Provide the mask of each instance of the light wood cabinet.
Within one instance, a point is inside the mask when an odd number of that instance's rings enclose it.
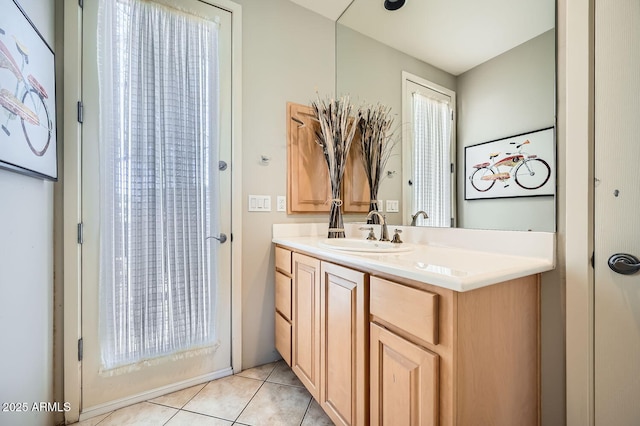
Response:
[[[299,213],[308,213],[329,212],[330,208],[331,191],[328,170],[322,149],[316,141],[315,132],[319,130],[319,125],[313,118],[313,112],[310,106],[288,102],[287,107],[287,156],[288,160],[287,179],[287,210],[288,214]],[[364,168],[362,164],[361,153],[354,145],[359,142],[354,139],[348,156],[342,183],[342,212],[347,213],[367,213],[369,209],[369,187]]]
[[[364,273],[322,261],[321,266],[321,312],[320,316],[321,330],[321,345],[320,349],[321,367],[320,405],[336,425],[363,425],[368,424],[367,392],[368,386],[368,314],[367,310],[368,288],[368,276]]]
[[[319,401],[320,380],[320,261],[314,258],[297,253],[293,253],[293,259],[292,326],[292,369],[314,398]]]
[[[539,425],[540,392],[539,385],[539,276],[534,275],[462,293],[422,283],[375,277],[370,277],[371,361],[371,425],[438,425],[442,426],[465,425]],[[405,405],[398,406],[406,398]]]
[[[288,159],[287,182],[287,210],[288,214],[297,213],[306,213],[329,212],[331,195],[328,170],[321,147],[317,144],[315,134],[319,127],[318,123],[313,120],[313,114],[310,106],[293,103],[287,103],[287,155]]]
[[[484,425],[507,426],[515,425],[540,426],[540,409],[539,274],[460,293],[440,287],[365,270],[360,271],[276,246],[276,346],[283,356],[289,351],[293,370],[334,423],[340,425],[427,425],[450,426]]]
[[[276,266],[275,273],[275,344],[276,348],[288,365],[291,366],[292,322],[292,314],[291,310],[292,300],[292,252],[280,247],[276,247],[275,254],[275,262]]]
[[[438,425],[438,408],[439,404],[438,395],[439,359],[438,355],[408,341],[373,323],[371,327],[371,425]]]
[[[370,205],[370,189],[364,167],[362,161],[362,151],[357,146],[360,142],[360,137],[359,132],[357,132],[348,156],[342,183],[343,204],[342,208],[344,213],[368,213]]]

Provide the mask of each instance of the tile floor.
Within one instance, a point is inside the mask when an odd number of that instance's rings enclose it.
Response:
[[[310,425],[329,426],[333,424],[290,369],[282,360],[243,371],[238,374],[195,386],[76,423],[73,426],[161,426],[222,426],[233,425],[270,426],[287,425],[306,426]]]

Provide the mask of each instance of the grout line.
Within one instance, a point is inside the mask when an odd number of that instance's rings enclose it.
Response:
[[[234,423],[234,420],[229,420],[229,419],[216,416],[200,412],[190,410],[186,409],[181,409],[178,411],[181,411],[198,415],[210,418],[224,421]]]
[[[255,397],[260,390],[264,385],[266,382],[267,381],[262,381],[262,383],[260,386],[245,405],[241,411],[238,415],[233,422],[235,423],[237,422],[239,418],[246,409],[251,402]]]
[[[163,424],[163,426],[168,424],[180,411],[180,409],[177,409],[175,413]],[[176,408],[172,407],[170,408],[174,408],[174,409]],[[161,404],[156,404],[159,405]]]
[[[313,396],[312,395],[308,404],[304,414],[302,418],[299,426],[303,426],[302,425],[306,416],[309,411],[311,405],[314,400]]]

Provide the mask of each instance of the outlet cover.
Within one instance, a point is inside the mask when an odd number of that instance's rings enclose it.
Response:
[[[286,196],[277,196],[277,211],[284,212],[286,211]]]

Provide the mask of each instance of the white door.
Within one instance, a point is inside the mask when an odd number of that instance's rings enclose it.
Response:
[[[213,238],[208,239],[209,244],[217,245],[218,272],[211,275],[217,282],[215,315],[218,346],[214,351],[205,349],[163,359],[154,359],[139,363],[133,368],[124,368],[114,372],[101,371],[102,366],[99,336],[99,217],[100,213],[99,190],[99,154],[98,137],[99,109],[97,58],[97,29],[98,0],[85,0],[83,11],[83,95],[84,113],[82,129],[82,215],[84,227],[84,241],[82,247],[82,336],[83,348],[82,371],[82,413],[98,413],[159,394],[196,384],[232,373],[231,364],[231,240],[222,243]],[[180,13],[191,13],[209,20],[219,20],[220,149],[218,159],[230,165],[226,168],[211,167],[210,174],[218,174],[219,194],[218,204],[220,210],[211,214],[219,216],[220,232],[230,236],[231,227],[231,13],[199,0],[180,0]]]
[[[640,3],[636,0],[597,0],[595,12],[595,175],[596,179],[595,198],[595,387],[595,425],[640,425],[640,286],[640,271],[627,275],[614,272],[607,264],[612,255],[625,254],[640,257],[640,145],[638,137],[640,133]],[[618,269],[633,271],[632,265],[639,262],[628,257],[617,256]]]

